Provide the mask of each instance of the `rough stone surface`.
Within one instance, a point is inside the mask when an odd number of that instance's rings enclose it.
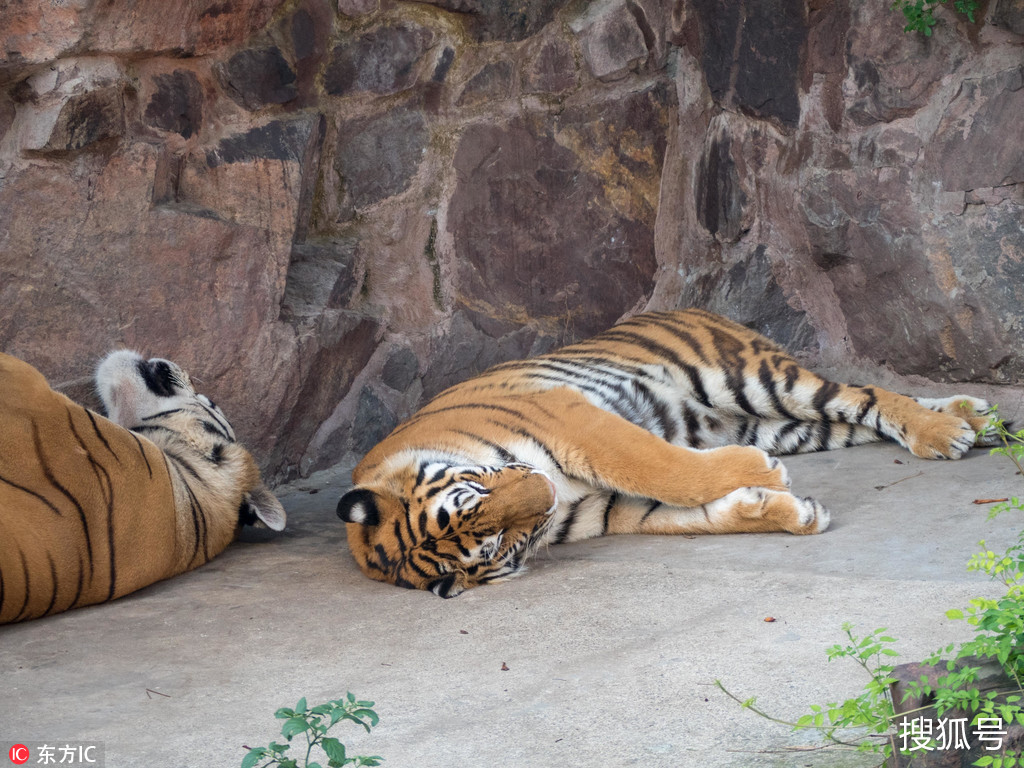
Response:
[[[635,16],[631,13],[626,0],[602,0],[602,2],[594,3],[585,16],[571,26],[578,36],[585,62],[591,74],[601,80],[609,81],[623,78],[632,70],[639,68],[647,58],[649,52],[641,29]]]
[[[230,58],[224,66],[225,89],[229,96],[248,109],[253,110],[270,105],[287,103],[297,96],[297,90],[295,85],[296,75],[278,48],[271,47],[262,49],[241,51]]]
[[[413,23],[393,27],[385,27],[366,34],[351,42],[337,46],[334,50],[324,76],[325,88],[329,94],[341,96],[352,92],[366,91],[382,95],[394,93],[408,89],[416,80],[418,63],[432,40],[431,32]]]
[[[144,118],[148,124],[160,129],[177,133],[186,139],[197,133],[202,122],[203,91],[195,73],[181,70],[176,70],[169,74],[160,74],[155,77],[156,91],[146,105]]]
[[[555,12],[562,6],[566,4],[566,0],[515,0],[511,2],[494,2],[490,0],[420,0],[438,7],[465,16],[468,29],[478,41],[519,41],[536,33],[554,18]]]
[[[525,78],[525,91],[533,93],[561,93],[573,87],[577,81],[575,60],[571,46],[559,37],[544,42],[536,55],[530,58]]]
[[[459,275],[458,303],[512,324],[533,320],[544,323],[549,332],[570,321],[578,334],[589,335],[607,326],[651,293],[654,273],[653,240],[656,189],[664,148],[664,126],[669,106],[664,88],[655,88],[626,98],[613,113],[606,106],[599,116],[586,109],[566,113],[551,124],[515,120],[503,126],[473,126],[464,133],[453,162],[459,183],[449,210],[450,232],[463,259],[454,267]],[[569,306],[577,308],[562,320]]]
[[[0,6],[0,348],[29,360],[72,395],[93,403],[89,375],[98,356],[119,343],[178,360],[203,381],[273,478],[287,478],[358,456],[373,440],[439,390],[489,365],[584,337],[638,310],[695,305],[711,308],[768,333],[829,374],[901,387],[967,382],[1007,386],[998,397],[1010,417],[1021,399],[1024,339],[1024,80],[1020,0],[993,0],[975,25],[943,6],[932,38],[902,33],[902,19],[884,3],[723,0],[559,0],[391,2],[376,0],[237,0],[47,3],[20,0]]]
[[[344,198],[353,208],[358,209],[396,195],[408,188],[422,158],[428,137],[426,124],[421,113],[410,110],[397,110],[381,116],[344,125],[335,161],[335,168],[342,183]]]

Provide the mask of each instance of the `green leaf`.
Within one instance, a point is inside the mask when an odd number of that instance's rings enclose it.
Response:
[[[359,717],[366,717],[370,722],[371,726],[376,726],[379,722],[379,718],[376,712],[371,709],[359,709],[354,712],[354,714]]]
[[[321,741],[321,745],[324,751],[331,760],[338,761],[343,764],[347,758],[345,746],[338,739],[331,737],[326,737]]]
[[[310,723],[301,717],[293,717],[286,721],[282,728],[282,735],[286,737],[289,741],[296,735],[306,732],[311,728]]]
[[[253,768],[260,759],[267,755],[268,750],[264,748],[253,748],[244,757],[241,764],[241,768]]]
[[[296,705],[295,710],[297,714],[306,712],[307,706],[306,697],[302,697]]]
[[[945,612],[946,617],[950,619],[961,620],[965,617],[964,616],[963,611],[958,609],[951,609]]]

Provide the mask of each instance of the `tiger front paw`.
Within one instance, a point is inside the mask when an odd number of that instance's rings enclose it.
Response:
[[[932,413],[930,418],[924,419],[908,432],[906,447],[916,456],[926,459],[959,459],[969,451],[976,443],[978,436],[970,423],[962,418],[937,411]]]
[[[997,409],[984,399],[963,395],[958,395],[953,397],[939,398],[916,398],[918,403],[934,411],[957,417],[967,422],[975,434],[975,446],[989,446],[1001,444],[997,426]]]

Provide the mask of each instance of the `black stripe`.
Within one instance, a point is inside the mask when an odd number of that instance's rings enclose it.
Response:
[[[565,474],[562,466],[553,453],[550,448],[535,435],[524,429],[520,428],[513,429],[506,427],[509,431],[513,433],[529,439],[533,443],[542,450],[560,473]]]
[[[877,405],[877,397],[873,388],[864,388],[862,391],[867,397],[858,412],[856,419],[857,423],[863,424],[865,421],[869,412]]]
[[[699,447],[702,441],[699,439],[700,425],[699,420],[695,412],[684,401],[682,405],[682,413],[683,421],[687,431],[687,444],[691,447]]]
[[[438,570],[435,558],[427,556],[423,550],[411,553],[409,557],[405,559],[403,565],[412,570],[422,578],[429,579],[436,577]],[[417,556],[422,557],[433,570],[429,570],[416,561]]]
[[[828,450],[831,437],[831,422],[826,418],[820,421],[816,443],[817,450]]]
[[[812,401],[812,405],[821,415],[823,419],[828,420],[829,418],[826,409],[827,406],[840,390],[840,386],[833,382],[824,379],[815,393]]]
[[[431,409],[427,406],[415,414],[407,421],[400,425],[392,432],[391,436],[399,434],[425,417],[447,412],[459,410],[476,410],[481,409],[505,413],[539,428],[543,426],[522,412],[515,409],[486,402],[473,402],[471,403],[463,403]]]
[[[164,454],[173,461],[176,465],[185,470],[198,481],[203,482],[203,478],[193,466],[180,455],[165,449]]]
[[[172,429],[161,425],[136,425],[129,428],[131,431],[142,434],[153,432],[167,432],[176,436],[180,433]]]
[[[154,477],[153,476],[152,468],[149,462],[143,445],[138,435],[135,434],[129,430],[129,434],[134,438],[147,469],[150,478]]]
[[[86,414],[90,421],[96,436],[116,461],[120,464],[120,459],[119,458],[103,435],[93,413],[87,409],[84,409]],[[71,419],[71,414],[69,408],[69,422]]]
[[[786,419],[795,420],[795,418],[784,406],[778,394],[775,380],[768,364],[767,360],[762,360],[760,365],[758,374],[760,382],[768,394],[773,406],[778,414]]]
[[[109,560],[110,588],[108,599],[112,599],[116,577],[116,560],[114,530],[114,497],[113,484],[108,471],[94,457],[78,433],[69,410],[68,415],[69,427],[76,440],[85,452],[106,505],[108,553]]]
[[[618,499],[618,492],[613,492],[609,495],[603,514],[603,527],[602,534],[607,534],[611,512]]]
[[[675,336],[688,346],[701,361],[710,365],[710,361],[698,340],[691,334],[681,328],[678,324],[681,319],[670,313],[659,312],[644,316],[645,325],[653,325],[662,328]]]
[[[93,566],[93,555],[92,540],[88,521],[83,507],[76,497],[67,490],[54,476],[44,453],[40,436],[38,424],[33,423],[33,438],[35,451],[46,479],[75,507],[85,536],[88,559],[90,566],[90,579],[94,573]]]
[[[44,616],[48,615],[52,612],[56,602],[59,584],[55,564],[51,554],[48,550],[46,554],[48,561],[52,583],[52,593],[50,601],[42,615]]]
[[[516,457],[505,448],[498,444],[472,432],[461,430],[451,430],[453,433],[462,435],[471,439],[493,450],[497,455],[499,460],[506,463],[511,463],[517,461]]]
[[[24,553],[19,546],[18,551],[19,557],[21,562],[24,581],[24,599],[21,607],[15,616],[13,621],[18,621],[24,617],[28,604],[31,590],[30,575]]]
[[[72,600],[68,605],[68,609],[76,606],[81,598],[82,593],[84,586],[84,574],[85,568],[81,558],[81,554],[79,551],[78,558],[79,570],[75,594]]]
[[[376,553],[378,560],[378,568],[385,572],[389,572],[393,568],[394,564],[387,555],[387,551],[382,544],[379,543],[374,546],[374,552]]]
[[[570,531],[578,516],[580,507],[584,501],[590,498],[589,496],[584,496],[572,503],[565,518],[561,522],[557,531],[552,541],[555,544],[563,543],[567,538]]]
[[[676,435],[677,427],[675,422],[671,417],[667,407],[651,390],[647,385],[639,381],[633,381],[633,387],[638,391],[640,395],[646,403],[650,404],[654,411],[654,416],[661,428],[662,436],[667,442],[671,442]]]
[[[711,335],[713,347],[719,356],[725,379],[726,385],[732,393],[737,406],[749,414],[756,416],[760,415],[751,405],[744,392],[746,380],[745,371],[744,344],[732,334],[717,327],[710,327],[708,330]]]
[[[856,433],[856,426],[853,424],[847,424],[848,434],[845,443],[845,447],[850,447],[854,445],[854,440]]]
[[[182,408],[175,408],[162,411],[146,416],[142,417],[142,421],[147,421],[174,414],[182,413],[184,409]]]
[[[40,494],[28,488],[0,476],[0,482],[16,489],[36,498],[52,510],[56,514],[62,517],[63,515],[57,507]]]
[[[775,447],[781,447],[784,438],[797,429],[804,423],[799,420],[794,419],[787,422],[779,431],[775,439]]]
[[[649,517],[656,509],[662,505],[661,501],[655,500],[651,500],[648,508],[645,512],[640,521],[641,525],[646,522]]]
[[[165,454],[165,463],[168,468],[169,475],[172,465],[179,476],[179,480],[183,486],[189,498],[190,509],[192,516],[194,540],[192,554],[189,560],[190,565],[198,557],[200,538],[200,524],[201,506],[196,498],[183,473],[181,468],[176,461],[167,461],[175,457]]]
[[[225,418],[212,407],[207,406],[200,400],[193,401],[208,414],[220,428],[220,434],[231,443],[235,442],[230,433],[231,431],[230,425]]]
[[[694,391],[694,395],[703,406],[712,407],[697,368],[681,359],[675,351],[640,334],[620,330],[616,327],[602,334],[600,338],[622,341],[633,344],[669,362],[684,372],[689,380]]]
[[[791,393],[800,375],[800,367],[794,363],[786,366],[784,371],[785,379],[785,390]]]

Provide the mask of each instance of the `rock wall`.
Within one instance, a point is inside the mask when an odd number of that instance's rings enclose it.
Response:
[[[273,477],[289,478],[364,452],[425,398],[491,364],[581,338],[641,309],[705,306],[765,331],[821,368],[885,380],[950,381],[1008,385],[1003,398],[1019,405],[1024,368],[1024,13],[1020,0],[990,0],[978,25],[943,10],[933,37],[906,35],[888,3],[853,0],[162,0],[13,0],[0,8],[0,347],[31,362],[71,395],[88,402],[90,368],[109,347],[122,344],[181,361],[222,406]]]

